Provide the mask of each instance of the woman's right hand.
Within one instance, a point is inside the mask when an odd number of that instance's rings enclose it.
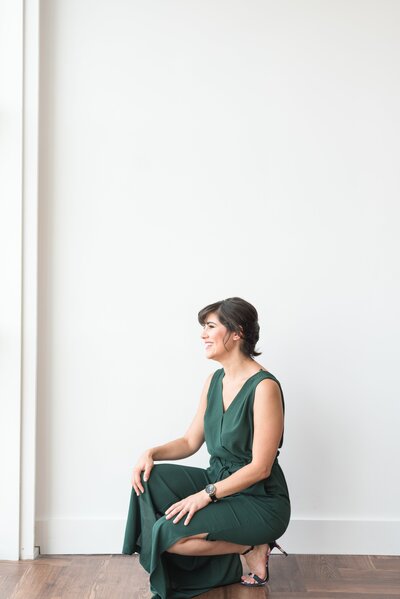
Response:
[[[141,472],[144,471],[144,480],[146,481],[150,478],[150,473],[154,465],[154,462],[151,454],[148,450],[141,455],[134,468],[133,472],[132,481],[132,485],[138,497],[140,492],[144,493],[144,489],[141,480]]]

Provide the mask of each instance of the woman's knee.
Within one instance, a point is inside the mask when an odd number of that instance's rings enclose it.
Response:
[[[151,481],[153,481],[163,475],[163,471],[166,469],[162,467],[164,467],[168,465],[166,464],[154,464],[148,476],[147,480],[144,479],[144,475],[145,473],[143,470],[140,474],[140,479],[142,483],[143,484],[147,484]]]

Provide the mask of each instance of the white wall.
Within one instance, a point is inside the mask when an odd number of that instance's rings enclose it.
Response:
[[[400,525],[397,356],[399,288],[399,112],[400,4],[393,1],[214,1],[92,2],[43,0],[42,5],[40,169],[39,339],[36,543],[43,553],[120,553],[131,487],[131,470],[143,449],[183,435],[195,412],[206,374],[220,366],[204,358],[196,314],[205,304],[236,294],[256,305],[261,320],[260,362],[280,379],[286,399],[285,441],[280,457],[292,498],[292,521],[282,543],[290,553],[400,553]],[[184,463],[207,467],[208,457],[205,448]]]
[[[21,383],[21,321],[22,283],[22,184],[21,180],[22,162],[22,75],[23,71],[22,50],[23,27],[22,10],[22,3],[3,0],[0,4],[0,190],[0,273],[1,277],[0,298],[0,559],[18,559],[19,551],[20,462]]]

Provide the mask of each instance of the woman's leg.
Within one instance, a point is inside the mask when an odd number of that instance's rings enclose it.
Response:
[[[182,555],[200,556],[205,555],[219,555],[235,553],[243,553],[250,546],[223,541],[208,541],[204,539],[209,533],[202,533],[188,537],[182,538],[167,549],[167,552]]]
[[[209,517],[213,504],[203,510],[201,519],[198,512],[186,527],[182,520],[174,524],[165,518],[165,511],[174,503],[204,488],[210,482],[206,470],[189,466],[165,463],[155,464],[148,481],[142,481],[145,492],[138,497],[132,488],[123,552],[130,555],[134,552],[139,553],[139,562],[150,574],[149,581],[153,597],[159,599],[172,596],[178,599],[186,599],[192,595],[194,589],[200,593],[222,585],[232,584],[239,581],[242,573],[242,565],[238,553],[215,555],[192,556],[169,553],[167,549],[183,538],[190,537],[208,530],[220,530],[218,517]]]
[[[181,539],[167,549],[167,552],[180,555],[193,556],[219,555],[226,554],[237,553],[241,554],[252,546],[239,544],[223,541],[206,541],[205,538],[209,533],[202,533]],[[270,550],[269,544],[254,546],[254,549],[247,553],[244,557],[248,567],[251,572],[256,574],[263,579],[266,577],[266,558]],[[254,579],[252,576],[244,575],[240,579],[250,583],[254,583]]]

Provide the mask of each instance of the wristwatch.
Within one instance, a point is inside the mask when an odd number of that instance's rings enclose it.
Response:
[[[208,484],[204,489],[211,499],[212,502],[217,502],[218,500],[218,498],[216,496],[216,492],[217,490],[215,485],[213,484]]]

